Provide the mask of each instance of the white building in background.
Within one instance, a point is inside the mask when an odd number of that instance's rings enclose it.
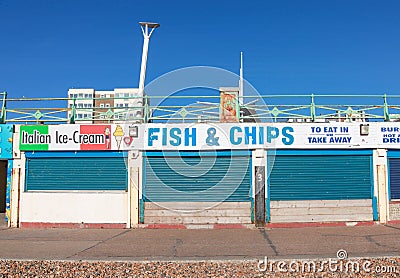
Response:
[[[75,100],[76,115],[75,113],[75,120],[81,123],[92,123],[93,113],[94,100],[95,90],[93,89],[68,89],[68,118],[71,118],[72,108]]]
[[[107,122],[118,123],[122,123],[126,121],[133,122],[140,122],[143,120],[144,110],[144,100],[142,96],[139,96],[139,89],[135,88],[116,88],[112,90],[78,89],[68,89],[68,118],[70,118],[72,113],[72,108],[75,100],[75,123],[103,123]]]
[[[136,122],[140,122],[143,117],[144,112],[143,107],[144,102],[142,96],[139,96],[139,89],[135,88],[115,88],[114,91],[114,122],[131,121]]]

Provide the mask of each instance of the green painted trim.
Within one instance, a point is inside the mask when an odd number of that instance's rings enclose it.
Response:
[[[144,222],[144,203],[143,199],[139,199],[139,221],[142,225]]]
[[[264,95],[256,97],[252,96],[243,97],[245,103],[259,100],[258,104],[242,105],[247,108],[254,109],[259,121],[286,121],[290,119],[300,119],[304,122],[307,120],[313,122],[317,119],[333,119],[338,117],[338,112],[348,118],[352,113],[365,114],[366,120],[387,121],[400,118],[400,96],[394,95],[341,95],[293,94],[291,95]],[[198,122],[200,117],[202,121],[219,122],[220,96],[146,96],[122,98],[118,97],[105,99],[143,99],[143,115],[134,119],[143,122],[164,122],[172,119],[177,122]],[[26,123],[41,121],[45,122],[74,123],[84,119],[77,119],[76,111],[88,110],[84,108],[77,108],[75,103],[83,98],[8,98],[7,92],[0,93],[3,100],[0,122]],[[99,121],[99,107],[92,107],[90,112],[95,112],[86,120]],[[73,107],[59,108],[59,101],[73,101]],[[136,107],[114,107],[110,110],[117,109],[124,113]],[[173,105],[156,105],[162,100],[168,98]],[[332,102],[332,98],[336,102],[328,105],[317,105],[316,103]],[[240,105],[236,104],[237,117],[240,117]],[[185,107],[186,113],[179,115],[181,108]],[[180,105],[187,100],[191,101],[189,105]],[[111,117],[115,116],[109,113],[108,121],[112,121]],[[72,111],[68,119],[66,111]],[[196,104],[204,101],[207,105]],[[269,110],[268,105],[277,109]],[[13,108],[6,108],[12,103]],[[150,100],[155,100],[152,105]],[[34,111],[40,111],[40,115]],[[91,98],[94,100],[99,98]]]
[[[255,222],[255,209],[254,202],[254,198],[251,197],[251,223],[254,224]]]
[[[377,218],[379,218],[378,214],[379,216],[378,211],[378,201],[376,196],[374,196],[372,200],[373,214],[373,219],[374,221],[378,221],[379,219]]]

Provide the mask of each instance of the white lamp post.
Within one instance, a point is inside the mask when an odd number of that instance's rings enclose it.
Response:
[[[243,52],[241,52],[240,55],[240,71],[239,88],[239,104],[242,105],[243,105],[244,101],[243,96],[244,96],[243,89]]]
[[[144,87],[146,71],[147,58],[148,54],[149,39],[154,30],[160,26],[161,25],[157,23],[143,22],[138,22],[141,26],[142,31],[144,39],[143,45],[142,56],[141,67],[139,85],[139,96],[143,96],[144,94]]]

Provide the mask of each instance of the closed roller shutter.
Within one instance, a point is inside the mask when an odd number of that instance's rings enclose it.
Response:
[[[372,158],[368,151],[360,151],[358,153],[344,151],[336,154],[338,152],[321,151],[293,152],[277,151],[275,158],[270,160],[271,173],[269,178],[270,194],[270,200],[338,200],[361,199],[372,199],[371,163]]]
[[[390,178],[389,176],[390,188],[390,198],[391,200],[395,200],[400,199],[400,152],[398,151],[390,151],[388,152],[389,164],[389,172]]]
[[[58,154],[48,153],[49,157],[45,157],[47,154],[40,154],[36,153],[32,155],[27,154],[26,171],[26,191],[33,190],[127,190],[127,177],[126,158],[124,154],[118,153],[113,156],[109,153],[104,153],[99,156],[93,157],[86,156],[94,156],[94,153],[84,154],[69,154],[64,157],[54,157]]]
[[[202,153],[197,152],[164,153],[162,154],[147,152],[145,160],[145,181],[144,200],[150,202],[246,202],[250,201],[250,177],[251,165],[250,152],[246,151],[228,152],[220,152],[210,153],[206,152]]]

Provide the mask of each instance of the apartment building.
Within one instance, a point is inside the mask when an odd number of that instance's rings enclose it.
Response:
[[[74,106],[75,108],[75,122],[80,123],[122,123],[126,121],[135,122],[142,122],[144,110],[143,107],[143,97],[139,96],[139,90],[136,88],[116,88],[113,90],[77,89],[68,89],[68,118],[71,118]]]

